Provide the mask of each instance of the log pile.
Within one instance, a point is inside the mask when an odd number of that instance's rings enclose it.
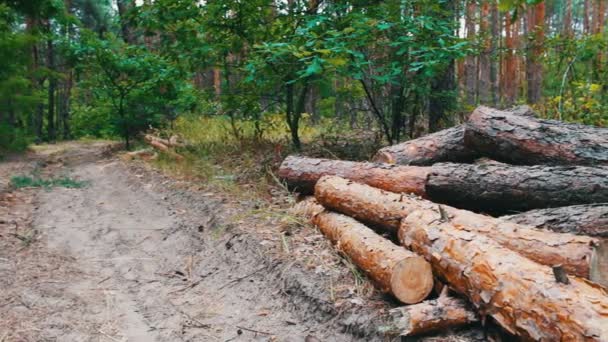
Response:
[[[180,161],[184,158],[180,153],[175,152],[175,148],[186,146],[184,143],[180,142],[178,137],[174,135],[168,139],[164,139],[154,135],[150,134],[144,134],[144,141],[153,148],[158,151],[166,154],[176,160]]]
[[[372,162],[357,162],[290,156],[280,165],[279,176],[288,186],[302,194],[314,195],[297,204],[292,212],[311,220],[335,247],[366,273],[382,292],[389,293],[406,305],[390,311],[391,322],[384,330],[404,336],[432,333],[490,319],[510,338],[543,341],[608,341],[608,167],[608,130],[535,118],[527,108],[507,112],[479,106],[465,124],[378,151]],[[390,236],[402,246],[396,245],[379,233]]]

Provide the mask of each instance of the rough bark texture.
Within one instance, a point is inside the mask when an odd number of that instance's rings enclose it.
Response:
[[[425,197],[425,183],[429,168],[412,166],[403,166],[373,163],[368,163],[290,156],[284,160],[279,169],[278,175],[291,188],[303,194],[312,194],[317,180],[325,175],[335,175],[356,181],[363,182],[378,188],[390,190],[395,192],[412,193]]]
[[[489,315],[508,332],[525,340],[558,341],[608,341],[608,296],[602,287],[579,278],[571,277],[569,285],[557,283],[550,267],[540,265],[504,247],[487,237],[460,228],[449,222],[438,222],[438,215],[427,211],[411,213],[404,221],[404,226],[399,230],[400,239],[404,245],[427,258],[432,264],[434,273],[449,284],[450,288],[459,293],[468,297],[482,315]]]
[[[545,120],[515,115],[510,113],[481,106],[474,111],[466,125],[465,134],[465,144],[470,148],[495,159],[515,164],[531,165],[536,164],[597,165],[608,165],[608,129],[561,122],[552,120]]]
[[[373,158],[374,162],[405,165],[417,165],[421,166],[432,165],[438,162],[456,162],[467,163],[472,161],[480,155],[476,152],[464,145],[464,139],[465,125],[459,125],[454,127],[430,134],[423,137],[380,149]],[[530,117],[534,117],[536,113],[528,106],[524,105],[515,107],[507,111],[515,115]]]
[[[501,219],[538,228],[551,230],[557,232],[578,234],[608,238],[608,203],[593,204],[581,205],[542,209],[533,210],[514,215],[501,217]]]
[[[436,299],[424,301],[418,304],[400,307],[393,309],[389,311],[392,321],[391,331],[402,336],[410,336],[430,333],[450,329],[459,328],[478,321],[478,318],[476,314],[465,300],[447,296],[443,296]]]
[[[312,217],[313,223],[320,229],[325,236],[335,244],[343,252],[377,284],[381,291],[391,293],[402,302],[409,304],[417,303],[425,299],[433,288],[433,276],[430,265],[421,257],[401,247],[394,244],[352,218],[336,213],[324,211]]]
[[[491,92],[492,90],[490,72],[492,60],[491,61],[492,47],[492,39],[489,22],[490,18],[490,1],[482,1],[480,4],[480,37],[482,37],[481,46],[478,62],[479,75],[478,86],[479,103],[488,104],[492,102],[492,96]]]
[[[525,211],[533,209],[566,206],[571,205],[608,202],[608,168],[599,168],[583,166],[517,166],[494,164],[485,164],[477,165],[445,163],[433,165],[426,184],[426,192],[428,197],[435,202],[448,204],[456,207],[495,214],[504,214]]]
[[[568,273],[591,279],[599,283],[607,284],[608,267],[605,265],[607,257],[603,255],[603,249],[598,239],[588,237],[557,233],[536,229],[499,219],[446,206],[441,206],[447,218],[438,218],[437,222],[447,219],[460,229],[471,231],[489,236],[500,244],[521,254],[539,263],[551,266],[561,264]],[[411,196],[392,193],[346,180],[339,177],[325,176],[316,184],[315,195],[318,202],[325,207],[354,217],[364,222],[368,222],[394,232],[398,227],[400,219],[405,218],[414,211],[421,210],[437,216],[440,210],[438,204]]]
[[[464,126],[460,125],[447,129],[443,130],[409,141],[380,149],[373,158],[373,162],[407,165],[431,165],[438,162],[471,162],[479,155],[464,145]]]

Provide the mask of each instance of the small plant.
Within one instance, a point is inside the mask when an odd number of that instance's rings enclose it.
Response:
[[[54,187],[77,188],[81,188],[85,186],[88,182],[75,180],[71,178],[67,177],[44,179],[39,177],[21,176],[13,176],[11,179],[11,185],[15,188],[37,187],[50,188]]]

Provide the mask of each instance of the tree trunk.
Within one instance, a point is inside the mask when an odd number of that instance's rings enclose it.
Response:
[[[500,244],[521,254],[539,263],[551,266],[561,264],[568,273],[594,280],[603,284],[607,283],[608,271],[606,263],[608,257],[603,254],[604,249],[599,240],[594,238],[557,233],[535,229],[488,216],[440,205],[411,196],[384,191],[338,177],[326,176],[317,183],[315,194],[318,203],[329,209],[337,211],[382,228],[390,232],[398,230],[399,222],[417,210],[434,213],[438,222],[449,221],[461,229],[489,236]]]
[[[380,149],[373,158],[373,162],[406,165],[431,165],[437,162],[447,161],[468,163],[478,158],[476,152],[468,148],[464,144],[464,124],[443,130],[412,140]]]
[[[500,217],[508,221],[562,233],[569,233],[608,238],[608,204],[604,203],[581,205],[533,210],[514,215]]]
[[[314,216],[312,220],[325,236],[330,240],[376,283],[381,291],[392,294],[403,303],[410,304],[418,303],[426,298],[433,289],[433,276],[430,265],[421,257],[393,243],[377,234],[362,224],[351,218],[340,214],[325,211]]]
[[[389,312],[391,317],[392,323],[389,327],[389,332],[403,336],[411,336],[425,334],[452,329],[459,328],[478,321],[477,315],[471,308],[469,303],[463,299],[445,296],[442,296],[436,299],[429,300],[413,305],[404,306],[392,309]]]
[[[518,59],[517,54],[518,36],[519,34],[518,21],[512,22],[510,13],[505,13],[505,33],[506,31],[505,42],[506,53],[505,62],[505,69],[503,77],[504,83],[504,102],[508,105],[512,105],[516,102],[518,89],[519,80]]]
[[[496,0],[491,0],[491,28],[490,51],[490,85],[492,101],[492,105],[496,107],[498,105],[500,92],[499,81],[500,81],[499,76],[500,54],[499,52],[501,35],[500,20],[500,16]]]
[[[588,1],[594,1],[592,0],[584,0],[583,27],[583,33],[586,35],[590,33],[591,31],[591,27],[590,23],[591,23],[590,19],[591,11],[591,6]]]
[[[486,164],[478,165],[446,163],[433,165],[428,175],[425,188],[427,197],[435,202],[447,204],[466,209],[499,215],[536,209],[583,204],[608,202],[608,168],[598,168],[582,166],[513,166],[505,164]]]
[[[482,44],[481,45],[481,52],[479,56],[479,99],[480,103],[487,104],[492,103],[492,86],[490,74],[491,74],[491,70],[492,40],[492,36],[489,28],[490,8],[489,0],[484,0],[481,5],[480,18],[480,32]]]
[[[602,32],[604,24],[604,20],[606,0],[597,0],[594,2],[593,25],[593,34],[600,36]],[[600,49],[597,54],[594,60],[593,65],[593,69],[594,81],[598,83],[604,83],[605,80],[602,80],[603,70],[604,65],[603,60],[603,50]]]
[[[542,93],[542,89],[543,73],[541,60],[543,51],[544,35],[545,2],[540,3],[528,9],[528,31],[527,64],[526,68],[527,86],[527,99],[529,104],[535,104],[540,101]]]
[[[56,128],[55,121],[56,123],[55,110],[55,96],[56,80],[54,75],[50,75],[49,78],[48,95],[47,118],[47,139],[50,141],[56,141]],[[50,71],[54,71],[55,67],[55,62],[54,45],[52,39],[47,39],[47,65]],[[51,33],[51,25],[49,20],[47,30],[50,35]]]
[[[485,155],[497,160],[517,164],[553,164],[576,165],[608,165],[608,129],[560,122],[551,120],[544,120],[513,115],[509,113],[482,106],[476,109],[470,117],[465,130],[465,145]]]
[[[489,315],[507,331],[523,340],[558,341],[608,341],[608,328],[607,319],[608,297],[604,289],[599,286],[579,278],[571,277],[569,285],[557,283],[550,267],[540,265],[506,248],[489,238],[463,229],[451,222],[438,222],[438,215],[429,211],[411,213],[404,221],[399,233],[401,242],[430,261],[435,275],[446,282],[455,292],[467,296],[482,316]]]
[[[383,189],[401,193],[413,193],[425,197],[425,182],[430,169],[426,167],[392,165],[312,158],[293,156],[289,156],[284,160],[279,169],[278,174],[281,179],[286,182],[289,187],[303,194],[312,194],[317,180],[325,175],[335,175],[361,182]]]
[[[431,81],[431,91],[429,95],[429,105],[428,114],[429,122],[428,126],[429,132],[434,132],[438,131],[442,120],[447,117],[448,112],[453,109],[455,100],[452,94],[457,89],[455,75],[455,61],[452,57],[446,64],[445,69],[441,70]],[[442,13],[442,19],[451,21],[455,21],[456,2],[451,1],[441,3]]]
[[[572,26],[572,0],[566,0],[564,17],[562,29],[562,33],[565,38],[572,38],[573,29]]]
[[[120,20],[121,30],[122,35],[124,40],[127,44],[131,44],[131,45],[136,43],[136,38],[133,33],[129,18],[128,17],[128,12],[133,8],[134,4],[134,0],[117,0],[117,7]]]
[[[477,72],[477,65],[476,58],[474,55],[470,55],[465,58],[464,67],[465,87],[466,103],[472,106],[476,104],[477,80],[478,73]],[[473,42],[476,36],[475,28],[476,12],[476,0],[467,0],[465,23],[467,34],[467,39],[472,42]]]
[[[380,149],[373,158],[373,162],[407,165],[431,165],[438,162],[456,162],[469,163],[476,159],[479,155],[473,150],[465,146],[464,141],[464,137],[465,125],[460,125],[455,127],[440,131],[423,137]],[[516,115],[529,116],[534,117],[536,113],[528,106],[517,106],[507,111]]]

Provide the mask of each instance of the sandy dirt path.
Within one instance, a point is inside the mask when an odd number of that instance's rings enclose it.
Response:
[[[220,204],[183,198],[178,194],[164,192],[156,181],[131,170],[117,158],[104,159],[91,158],[69,163],[53,172],[87,182],[84,187],[75,189],[57,188],[45,190],[28,190],[32,207],[32,229],[18,234],[35,234],[36,242],[26,246],[14,239],[0,254],[0,284],[4,290],[0,299],[0,341],[314,341],[321,340],[346,341],[354,338],[334,332],[318,322],[301,321],[289,310],[272,274],[272,264],[264,263],[252,253],[242,253],[241,249],[249,247],[231,242],[238,234],[226,239],[218,238],[222,233]],[[12,232],[1,237],[7,239]]]

